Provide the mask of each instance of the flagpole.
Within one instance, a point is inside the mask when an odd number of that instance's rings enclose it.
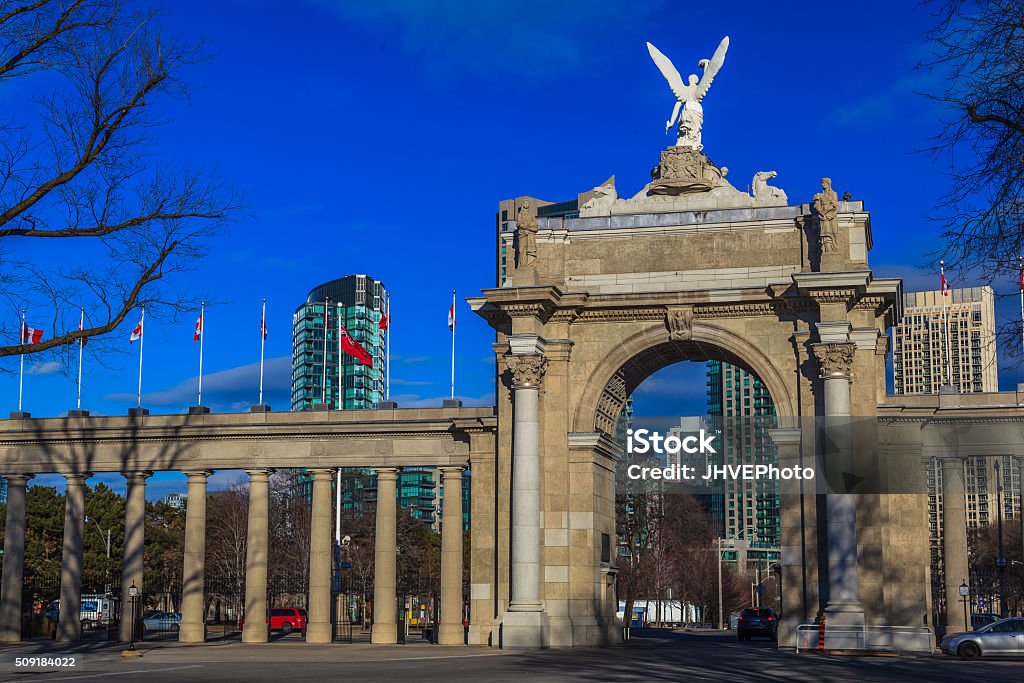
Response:
[[[261,338],[260,365],[259,390],[259,404],[263,406],[263,390],[264,368],[265,333],[266,328],[265,323],[266,298],[263,298],[262,303],[261,326],[260,334]]]
[[[198,396],[197,406],[201,406],[202,382],[203,358],[203,354],[205,334],[205,302],[201,302],[200,329],[200,348],[199,371]]]
[[[944,261],[940,260],[940,271],[942,286],[941,294],[943,303],[943,322],[946,340],[947,363],[946,364],[947,384],[953,387],[952,374],[952,362],[950,332],[948,323],[947,302],[947,297],[952,295],[946,293],[951,290],[944,276]]]
[[[386,292],[386,310],[387,326],[385,330],[385,401],[390,401],[390,331],[391,327],[390,306],[390,293]]]
[[[140,345],[139,362],[137,407],[141,409],[142,380],[143,358],[144,334],[144,314],[145,310],[143,304],[140,319]]]
[[[24,358],[24,351],[20,355],[19,391],[18,411],[22,413],[23,393]],[[22,323],[19,333],[20,342],[23,347],[25,344],[25,337],[26,319],[25,317],[26,309],[22,309],[21,321]]]
[[[345,359],[341,352],[341,303],[339,300],[338,305],[338,410],[340,411],[342,406],[341,402],[342,382],[342,375],[345,371]]]
[[[81,396],[82,374],[82,370],[84,343],[83,341],[84,337],[79,337],[79,356],[77,390],[77,409],[81,411]],[[84,330],[84,307],[80,307],[80,332]]]
[[[1024,352],[1024,256],[1018,256],[1019,274],[1020,304],[1021,309],[1022,331],[1022,352]]]
[[[324,308],[325,317],[324,324],[323,356],[322,367],[322,404],[326,405],[327,358],[328,330],[328,323],[329,297],[325,297]]]
[[[452,303],[452,311],[451,362],[451,397],[454,401],[455,367],[455,330],[457,322],[455,313],[456,295],[456,291],[454,288],[452,291],[453,296]]]

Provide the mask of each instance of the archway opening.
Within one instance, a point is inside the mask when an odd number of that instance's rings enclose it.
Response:
[[[632,624],[656,627],[692,625],[734,629],[742,640],[747,634],[739,622],[740,614],[772,616],[776,623],[781,613],[780,534],[780,501],[778,481],[765,477],[746,479],[740,474],[742,466],[778,466],[778,455],[768,431],[777,426],[777,407],[767,384],[739,357],[714,345],[691,342],[668,342],[650,347],[626,361],[609,383],[602,406],[614,410],[609,394],[625,395],[611,434],[623,455],[617,475],[616,518],[620,565],[619,612],[632,615]],[[675,479],[635,479],[637,465],[662,469],[662,476]],[[719,475],[727,467],[739,476]],[[677,446],[688,437],[692,437],[686,449]],[[679,479],[687,467],[690,479]],[[652,443],[660,435],[660,451]]]

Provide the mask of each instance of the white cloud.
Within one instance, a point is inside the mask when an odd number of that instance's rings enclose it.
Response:
[[[259,362],[215,372],[203,377],[204,404],[242,405],[253,399],[258,392],[259,382]],[[264,370],[264,400],[282,403],[289,403],[291,387],[291,359],[287,356],[266,359]],[[188,404],[197,399],[198,379],[196,375],[167,389],[143,393],[143,403],[150,405],[165,405]],[[109,394],[106,399],[114,401],[134,402],[138,397],[134,394]]]
[[[47,361],[49,362],[38,363],[31,366],[27,371],[28,374],[35,375],[49,375],[57,373],[61,370],[62,364],[58,361]]]

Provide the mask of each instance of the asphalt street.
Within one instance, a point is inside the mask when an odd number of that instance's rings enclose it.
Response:
[[[86,645],[68,650],[50,642],[0,646],[0,681],[142,681],[146,683],[217,681],[311,681],[315,680],[493,682],[506,681],[545,683],[549,681],[737,681],[756,676],[758,680],[868,683],[878,681],[942,682],[947,681],[1024,681],[1024,659],[965,662],[946,656],[824,656],[777,651],[769,641],[738,642],[733,634],[708,632],[652,634],[648,632],[619,648],[509,652],[477,647],[445,648],[420,643],[401,646],[371,646],[364,643],[309,647],[295,637],[264,645],[244,645],[236,641],[187,647],[171,643],[142,645],[144,657],[127,659],[119,656],[123,647],[104,644]],[[77,653],[85,667],[80,670],[45,673],[12,670],[13,656],[66,654]]]

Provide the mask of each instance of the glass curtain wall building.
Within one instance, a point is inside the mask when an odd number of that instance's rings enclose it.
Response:
[[[777,450],[768,431],[777,426],[776,411],[770,394],[761,380],[746,370],[722,361],[712,360],[707,363],[707,396],[710,421],[721,429],[725,446],[722,464],[778,464]],[[725,482],[721,495],[714,495],[712,502],[712,515],[722,538],[737,538],[747,527],[756,530],[757,538],[747,559],[778,560],[776,551],[757,551],[758,548],[778,548],[780,541],[780,500],[777,480],[766,479],[757,481],[730,480]]]
[[[332,409],[346,410],[370,408],[385,399],[385,374],[386,362],[385,335],[378,325],[386,307],[386,291],[383,284],[368,275],[351,275],[322,284],[310,291],[306,301],[298,307],[293,317],[292,391],[291,410],[309,410],[322,403]],[[373,367],[365,366],[339,349],[339,324],[345,327],[351,338],[362,346],[373,358]]]

